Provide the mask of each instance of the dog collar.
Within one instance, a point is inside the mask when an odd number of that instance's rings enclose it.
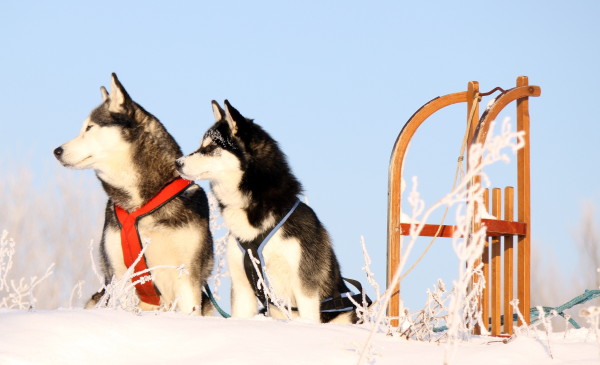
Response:
[[[117,218],[121,228],[121,244],[123,253],[124,263],[127,268],[131,267],[140,254],[142,247],[141,241],[137,225],[139,219],[155,211],[185,191],[188,187],[192,185],[192,181],[181,178],[178,178],[165,186],[160,192],[141,207],[130,213],[115,204],[114,207]],[[158,306],[160,302],[160,295],[152,282],[150,273],[146,271],[148,269],[145,257],[142,257],[135,266],[134,273],[143,273],[132,277],[131,281],[135,283],[137,281],[135,285],[137,294],[141,301]]]

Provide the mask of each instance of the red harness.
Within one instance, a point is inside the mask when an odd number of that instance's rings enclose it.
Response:
[[[182,178],[178,178],[165,186],[159,193],[140,208],[130,213],[115,204],[115,209],[116,215],[121,227],[121,242],[125,266],[129,268],[140,254],[142,247],[137,225],[139,219],[159,208],[186,190],[193,182]],[[160,301],[160,297],[155,288],[152,281],[148,280],[143,283],[139,283],[135,285],[137,294],[141,301],[151,304],[159,305]],[[134,272],[140,272],[147,269],[145,257],[142,257],[135,266]],[[148,273],[132,277],[132,283],[145,276],[152,276]]]

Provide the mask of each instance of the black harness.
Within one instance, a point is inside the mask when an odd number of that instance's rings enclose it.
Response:
[[[238,244],[243,253],[243,261],[245,273],[249,282],[252,286],[256,297],[262,305],[261,313],[266,313],[269,303],[273,304],[268,298],[264,290],[264,285],[268,285],[267,278],[264,273],[264,264],[263,249],[269,241],[293,213],[301,202],[297,200],[288,212],[273,229],[260,235],[250,242],[238,240]],[[362,285],[357,281],[352,279],[342,278],[338,284],[336,294],[332,297],[322,300],[320,306],[320,312],[325,313],[340,312],[344,312],[356,309],[357,305],[355,303],[362,304],[364,299],[368,306],[372,304],[370,298],[363,292]],[[345,281],[358,289],[358,294],[355,294],[346,287]],[[260,261],[253,264],[253,259]],[[259,284],[262,276],[263,285]],[[291,310],[297,311],[297,308],[291,308]]]

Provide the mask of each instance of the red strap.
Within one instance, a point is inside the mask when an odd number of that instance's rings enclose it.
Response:
[[[140,208],[130,213],[115,204],[115,212],[121,226],[121,242],[125,266],[129,268],[140,254],[142,247],[139,235],[137,229],[137,219],[142,216],[147,214],[160,207],[186,189],[193,182],[182,178],[178,178],[162,189],[159,193]],[[160,302],[160,298],[151,280],[150,273],[146,273],[132,277],[132,283],[145,276],[149,276],[147,281],[142,284],[136,284],[136,291],[141,301],[151,304],[158,305]],[[144,257],[138,261],[133,272],[140,272],[147,269],[147,265]]]

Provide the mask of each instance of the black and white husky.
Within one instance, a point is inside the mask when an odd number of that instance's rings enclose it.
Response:
[[[232,284],[232,316],[237,317],[251,317],[258,313],[257,298],[265,304],[264,295],[256,284],[257,279],[247,253],[248,249],[263,260],[265,275],[275,297],[285,300],[297,309],[297,314],[300,318],[320,322],[356,322],[357,318],[353,306],[344,296],[349,292],[340,274],[340,268],[332,247],[328,233],[311,208],[297,199],[302,190],[301,185],[289,168],[286,157],[274,139],[258,125],[243,116],[225,100],[225,111],[213,100],[212,105],[216,122],[205,134],[197,151],[176,161],[181,175],[190,179],[205,179],[210,181],[210,185],[219,202],[223,218],[233,237],[228,241],[227,254]],[[273,305],[268,305],[270,314],[276,316],[282,315]],[[265,239],[272,232],[272,237]]]
[[[101,86],[103,101],[86,119],[78,136],[54,150],[55,155],[62,165],[75,169],[93,168],[109,198],[105,212],[105,221],[100,246],[101,266],[107,285],[113,277],[120,279],[126,271],[121,235],[121,222],[116,215],[117,208],[130,214],[143,207],[170,183],[181,180],[175,166],[175,160],[183,155],[177,143],[157,119],[132,100],[115,75],[112,74],[110,94]],[[138,242],[150,242],[144,254],[145,264],[150,268],[161,265],[185,266],[190,275],[180,275],[178,270],[166,268],[152,271],[153,292],[157,303],[140,302],[140,308],[145,310],[157,308],[157,305],[171,306],[176,303],[178,310],[189,312],[209,309],[209,301],[204,301],[201,289],[205,284],[213,265],[213,244],[208,222],[209,210],[206,194],[198,185],[187,182],[179,194],[169,199],[162,205],[139,218],[137,222]],[[101,294],[95,294],[85,307],[93,307],[100,298]]]

